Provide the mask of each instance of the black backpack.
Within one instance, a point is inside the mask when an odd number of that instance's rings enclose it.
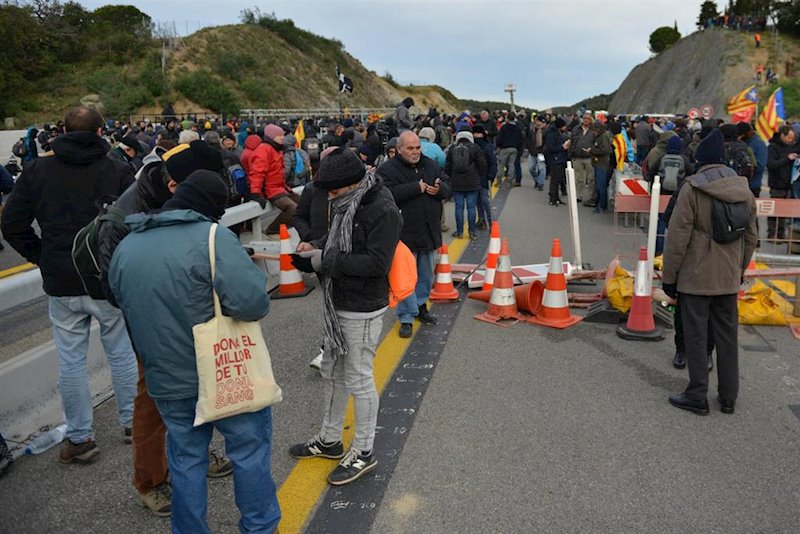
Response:
[[[25,138],[21,138],[12,146],[12,154],[19,158],[24,158],[27,152],[27,148],[25,142]]]
[[[113,199],[109,197],[98,200],[99,210],[98,215],[89,223],[78,231],[74,239],[71,254],[74,266],[88,295],[94,299],[105,300],[106,296],[102,288],[101,279],[102,273],[99,264],[98,230],[101,221],[109,221],[122,225],[126,216],[124,211],[112,205]]]
[[[740,141],[726,143],[726,165],[734,170],[739,175],[751,180],[754,175],[754,168],[747,145]]]
[[[749,226],[750,222],[750,211],[746,202],[742,202],[732,203],[713,198],[712,215],[712,237],[715,242],[722,244],[726,244],[731,243],[743,237]]]
[[[451,148],[452,158],[452,173],[466,173],[470,172],[470,166],[471,160],[470,149],[467,143],[458,142]]]

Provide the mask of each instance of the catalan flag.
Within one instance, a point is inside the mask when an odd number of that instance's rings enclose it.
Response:
[[[295,144],[296,148],[300,149],[302,143],[305,138],[304,127],[304,120],[301,118],[298,122],[296,129],[294,133],[295,140]]]
[[[627,144],[624,136],[621,133],[614,136],[613,141],[613,148],[615,153],[616,163],[616,170],[622,171],[627,158]]]
[[[755,109],[758,102],[758,94],[755,85],[751,85],[730,99],[727,106],[727,110],[728,114],[733,115],[748,109]]]
[[[785,115],[782,88],[778,87],[771,95],[761,113],[756,124],[756,130],[760,137],[767,143],[777,130],[780,122],[785,119]]]

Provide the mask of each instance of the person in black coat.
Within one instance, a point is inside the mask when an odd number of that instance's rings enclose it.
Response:
[[[497,169],[497,163],[495,147],[486,137],[486,131],[481,125],[476,125],[473,129],[473,137],[476,145],[481,149],[486,160],[487,166],[486,171],[480,180],[481,188],[479,192],[477,210],[477,219],[476,228],[480,229],[490,227],[492,223],[492,217],[489,190],[489,185],[496,175]]]
[[[568,151],[571,145],[571,140],[567,138],[566,132],[567,128],[566,122],[561,118],[557,118],[547,129],[543,140],[544,146],[543,150],[547,167],[550,174],[550,188],[549,193],[551,207],[565,204],[559,197],[559,188],[564,189],[566,182],[566,165],[568,158]]]
[[[456,143],[448,150],[445,167],[446,174],[451,177],[451,186],[455,203],[456,230],[452,236],[459,238],[463,236],[463,213],[466,202],[468,218],[468,229],[470,239],[476,239],[476,207],[482,179],[486,174],[487,164],[482,150],[474,142],[473,134],[467,130],[457,133]],[[461,151],[467,157],[459,162]],[[460,164],[464,168],[457,168]]]
[[[768,176],[768,183],[770,190],[770,198],[791,198],[791,181],[792,169],[800,155],[800,146],[797,141],[797,135],[790,125],[782,125],[771,139],[768,148],[768,158],[767,162]],[[780,219],[773,217],[768,217],[768,239],[785,239],[785,227],[787,219]]]
[[[426,324],[436,324],[436,320],[427,310],[426,303],[432,287],[436,251],[442,245],[441,228],[442,202],[452,195],[447,175],[443,173],[436,162],[422,155],[419,136],[407,130],[399,136],[396,156],[382,164],[377,170],[401,211],[403,222],[401,239],[409,248],[417,259],[418,282],[414,293],[398,305],[397,314],[401,324],[400,337],[411,337],[413,317],[418,317]]]

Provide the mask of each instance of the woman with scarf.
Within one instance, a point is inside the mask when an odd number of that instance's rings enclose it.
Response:
[[[320,433],[305,443],[290,447],[289,454],[299,459],[318,457],[342,459],[328,477],[330,484],[341,485],[354,481],[377,466],[373,447],[379,404],[373,373],[373,363],[382,328],[382,318],[388,306],[389,287],[388,276],[402,224],[400,214],[391,194],[372,172],[368,172],[355,153],[338,147],[322,160],[316,187],[326,190],[331,201],[332,222],[328,234],[319,240],[300,244],[293,258],[294,265],[304,272],[319,272],[323,283],[325,332],[321,373],[324,384],[324,415]],[[345,455],[342,442],[344,412],[350,395],[354,396],[355,414],[355,435],[351,450]]]

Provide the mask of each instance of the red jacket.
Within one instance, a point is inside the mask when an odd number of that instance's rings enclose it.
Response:
[[[252,135],[247,136],[244,149],[240,157],[240,160],[242,167],[249,176],[250,173],[250,167],[255,149],[262,143],[261,138],[257,135],[250,134]]]
[[[253,152],[249,165],[249,170],[246,170],[251,193],[261,195],[270,200],[290,194],[290,188],[285,184],[283,155],[271,142],[262,142]],[[250,140],[248,136],[246,143]]]

